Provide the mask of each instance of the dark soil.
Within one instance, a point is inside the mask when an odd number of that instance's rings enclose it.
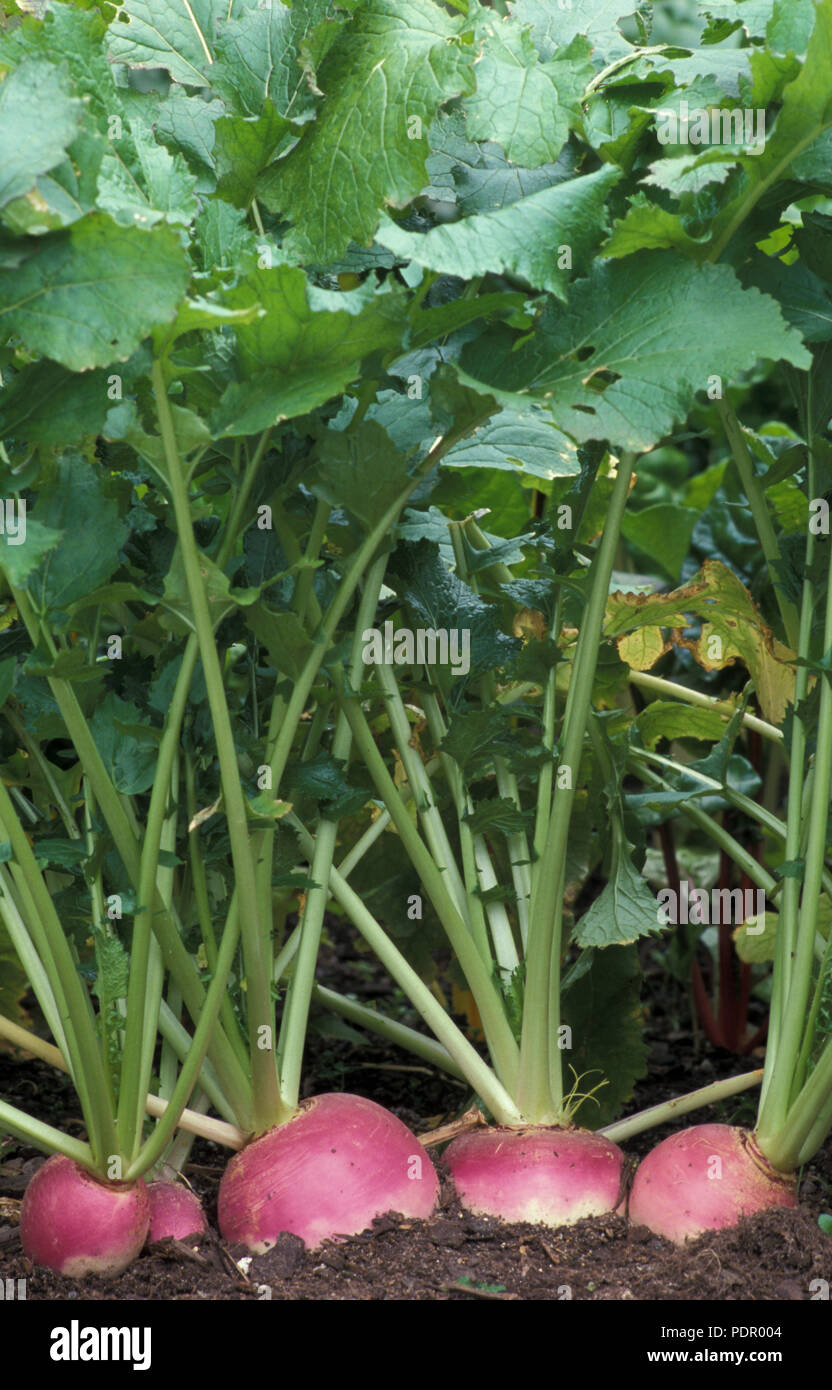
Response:
[[[268,1254],[237,1264],[246,1252],[225,1244],[215,1234],[216,1192],[227,1155],[211,1143],[197,1141],[186,1174],[205,1205],[213,1233],[178,1245],[170,1241],[147,1252],[118,1279],[75,1282],[32,1267],[22,1254],[16,1222],[25,1184],[43,1158],[15,1141],[0,1141],[0,1280],[25,1278],[27,1300],[309,1300],[504,1301],[531,1300],[808,1301],[817,1296],[816,1279],[832,1283],[832,1238],[817,1226],[818,1214],[832,1210],[832,1158],[827,1147],[803,1172],[799,1210],[775,1210],[743,1220],[736,1229],[704,1236],[680,1249],[617,1216],[583,1220],[573,1227],[554,1230],[528,1225],[506,1225],[464,1214],[444,1178],[440,1211],[428,1223],[385,1216],[371,1230],[309,1253],[298,1239],[286,1233]],[[342,1089],[369,1096],[390,1108],[420,1134],[458,1115],[471,1103],[465,1089],[374,1038],[363,1046],[335,1036],[325,1029],[310,1038],[305,1093]],[[684,995],[664,978],[648,975],[646,990],[651,1051],[649,1079],[638,1086],[629,1110],[638,1109],[761,1063],[758,1057],[739,1059],[703,1046],[688,1023]],[[44,1064],[0,1053],[0,1095],[68,1132],[83,1134],[68,1081]],[[331,950],[324,961],[326,982],[369,997],[390,991],[382,975],[369,967],[358,972]],[[741,1124],[753,1121],[754,1091],[698,1117]],[[627,1152],[638,1158],[674,1128],[669,1125],[626,1142]]]

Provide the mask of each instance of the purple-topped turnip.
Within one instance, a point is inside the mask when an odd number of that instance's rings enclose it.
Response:
[[[31,1180],[24,1195],[20,1216],[20,1236],[25,1255],[34,1263],[70,1278],[81,1278],[92,1273],[112,1276],[120,1273],[136,1258],[145,1243],[150,1217],[150,1207],[147,1190],[142,1180],[129,1184],[105,1184],[65,1155],[55,1154],[46,1161]]]
[[[570,1225],[583,1217],[608,1214],[620,1206],[624,1152],[615,1144],[587,1130],[546,1127],[515,1129],[502,1127],[475,1130],[452,1141],[443,1157],[463,1205],[474,1213],[496,1216],[506,1221],[541,1223],[552,1226]]]
[[[207,1223],[201,1203],[194,1193],[181,1184],[158,1180],[147,1185],[150,1213],[147,1243],[154,1243],[169,1237],[179,1240],[203,1233],[207,1228]]]
[[[407,1126],[375,1102],[352,1095],[331,1093],[306,1101],[292,1119],[258,1138],[230,1160],[220,1184],[218,1214],[220,1230],[225,1239],[246,1245],[253,1253],[263,1253],[284,1230],[296,1234],[312,1249],[331,1236],[355,1234],[369,1226],[374,1218],[392,1210],[408,1217],[429,1217],[438,1197],[438,1180],[430,1158]]]
[[[678,1132],[659,1143],[642,1161],[636,1173],[629,1199],[629,1219],[679,1244],[706,1231],[735,1226],[742,1217],[774,1207],[795,1207],[797,1203],[795,1175],[775,1170],[761,1152],[752,1134],[744,1129],[722,1124],[703,1124]]]

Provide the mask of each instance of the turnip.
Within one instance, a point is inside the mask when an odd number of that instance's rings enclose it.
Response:
[[[350,1094],[322,1094],[306,1103],[292,1119],[261,1136],[232,1158],[226,1169],[219,1190],[218,1218],[222,1236],[260,1254],[274,1244],[281,1231],[298,1234],[311,1249],[330,1237],[359,1233],[376,1217],[392,1210],[408,1217],[427,1217],[433,1211],[438,1194],[438,1180],[430,1159],[408,1127],[377,1103]]]
[[[504,1220],[540,1223],[552,1226],[569,1225],[584,1217],[607,1214],[619,1206],[624,1155],[620,1148],[609,1140],[585,1130],[536,1127],[520,1130],[501,1127],[476,1130],[455,1139],[444,1153],[445,1161],[463,1205],[473,1212],[499,1217]]]
[[[678,1244],[709,1230],[734,1226],[744,1216],[774,1207],[796,1207],[797,1201],[795,1176],[775,1170],[760,1151],[753,1136],[748,1130],[723,1124],[703,1124],[672,1135],[657,1145],[642,1161],[636,1173],[629,1199],[629,1219]]]
[[[148,1243],[154,1243],[169,1237],[180,1240],[189,1236],[201,1234],[207,1229],[207,1223],[201,1203],[194,1193],[182,1185],[159,1180],[148,1184],[149,1218]]]
[[[147,1190],[142,1180],[129,1184],[105,1184],[65,1155],[55,1154],[46,1161],[31,1180],[24,1195],[20,1216],[20,1233],[24,1253],[32,1262],[71,1278],[81,1278],[92,1273],[113,1276],[123,1271],[142,1250],[148,1230],[150,1207]]]

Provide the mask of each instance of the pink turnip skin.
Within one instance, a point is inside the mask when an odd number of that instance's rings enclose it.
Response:
[[[771,1207],[797,1207],[795,1176],[778,1172],[768,1164],[748,1130],[721,1124],[704,1124],[673,1134],[656,1146],[639,1164],[629,1198],[629,1217],[632,1223],[647,1226],[651,1231],[679,1244],[704,1232],[735,1226],[742,1217]]]
[[[147,1189],[150,1207],[150,1220],[147,1240],[148,1244],[170,1237],[179,1240],[203,1233],[207,1228],[207,1223],[201,1203],[193,1192],[181,1185],[159,1180],[148,1184]]]
[[[380,1215],[393,1210],[407,1217],[428,1218],[435,1206],[440,1185],[430,1159],[409,1128],[377,1103],[348,1094],[326,1093],[306,1102],[291,1120],[260,1137],[230,1159],[219,1188],[218,1221],[224,1239],[243,1244],[254,1253],[264,1253],[284,1230],[300,1236],[311,1249],[328,1238],[359,1233]]]
[[[25,1255],[34,1263],[71,1278],[81,1278],[93,1273],[112,1276],[122,1272],[139,1254],[145,1242],[149,1220],[149,1202],[145,1185],[141,1180],[134,1184],[110,1184],[102,1182],[66,1156],[53,1154],[35,1174],[25,1191],[20,1214],[20,1235]]]
[[[454,1139],[443,1156],[463,1205],[472,1212],[498,1217],[505,1221],[539,1223],[554,1227],[572,1224],[583,1217],[606,1214],[615,1210],[621,1202],[623,1151],[614,1143],[590,1131],[540,1126],[523,1129],[499,1128],[479,1129]]]

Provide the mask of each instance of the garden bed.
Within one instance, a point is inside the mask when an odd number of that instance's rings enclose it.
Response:
[[[386,1216],[362,1234],[308,1253],[297,1238],[286,1233],[268,1254],[252,1259],[244,1274],[235,1264],[247,1253],[216,1236],[216,1196],[226,1157],[221,1149],[200,1139],[185,1174],[204,1202],[212,1230],[207,1236],[178,1245],[168,1242],[145,1254],[117,1279],[73,1281],[33,1267],[23,1256],[13,1222],[17,1203],[40,1157],[20,1144],[0,1165],[0,1278],[26,1278],[28,1300],[377,1300],[541,1300],[806,1301],[813,1279],[832,1281],[832,1239],[818,1227],[817,1216],[832,1205],[832,1158],[824,1148],[803,1173],[799,1210],[772,1210],[744,1219],[736,1229],[704,1235],[681,1250],[618,1216],[587,1219],[559,1231],[524,1224],[506,1225],[464,1213],[446,1181],[435,1218],[425,1223]],[[406,1055],[374,1038],[364,1047],[318,1034],[310,1040],[306,1093],[342,1088],[380,1101],[421,1134],[457,1113],[468,1101],[459,1084],[412,1063]],[[702,1047],[689,1028],[668,1029],[679,1000],[667,977],[646,974],[650,1048],[649,1078],[638,1084],[628,1112],[662,1101],[687,1086],[700,1086],[742,1070],[746,1061]],[[17,1061],[0,1055],[0,1089],[51,1121],[68,1127],[76,1112],[70,1085],[42,1063]],[[348,952],[327,950],[322,961],[324,983],[354,990],[358,982]],[[743,1123],[754,1102],[741,1096],[707,1117]],[[673,1126],[626,1141],[627,1153],[637,1159]],[[390,989],[380,969],[362,972],[363,993],[369,998]]]

